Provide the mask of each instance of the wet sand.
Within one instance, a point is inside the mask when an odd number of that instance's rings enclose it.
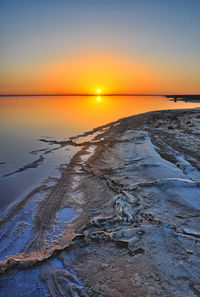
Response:
[[[56,179],[52,185],[43,183],[21,200],[12,205],[0,220],[1,226],[0,255],[1,287],[0,296],[29,296],[31,291],[31,296],[106,296],[113,297],[168,296],[185,297],[200,296],[200,283],[199,279],[200,269],[200,170],[200,109],[191,110],[172,110],[152,112],[122,119],[73,138],[65,143],[55,143],[63,146],[72,145],[80,148],[67,165],[60,168],[61,178]],[[24,272],[26,277],[24,282]]]

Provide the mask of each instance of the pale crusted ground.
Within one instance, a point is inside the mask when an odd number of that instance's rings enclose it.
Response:
[[[1,238],[5,243],[4,249],[9,257],[2,260],[1,267],[2,275],[0,296],[11,296],[12,292],[17,296],[29,296],[26,289],[31,287],[31,296],[102,296],[107,297],[130,296],[141,297],[167,296],[185,297],[200,296],[200,229],[200,174],[199,170],[200,166],[200,110],[159,111],[127,118],[95,130],[84,137],[74,138],[73,141],[81,144],[81,150],[76,154],[67,167],[62,169],[62,177],[55,185],[47,189],[44,185],[12,208],[5,217],[1,218],[3,229]],[[34,217],[30,239],[24,245],[23,252],[13,255],[13,241],[6,246],[6,239],[14,223],[23,220],[25,210]],[[61,224],[56,216],[62,208],[71,208],[77,213],[73,220]],[[32,214],[26,208],[35,194],[48,191],[36,204]],[[19,286],[25,266],[27,278],[23,286]],[[25,237],[24,228],[18,236]],[[21,239],[16,237],[16,242]],[[33,265],[41,261],[41,264]]]

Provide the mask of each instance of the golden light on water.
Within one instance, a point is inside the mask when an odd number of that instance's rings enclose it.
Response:
[[[6,126],[12,128],[12,131],[22,129],[24,135],[29,135],[30,131],[37,131],[36,136],[42,129],[48,136],[55,135],[62,138],[66,133],[66,126],[68,130],[67,137],[78,134],[81,126],[82,131],[88,131],[98,126],[104,125],[107,123],[115,121],[120,118],[129,116],[154,110],[167,109],[172,109],[185,108],[186,104],[180,101],[175,104],[173,101],[170,101],[163,97],[153,97],[142,96],[138,97],[122,96],[100,96],[73,97],[64,97],[60,96],[52,97],[30,97],[30,101],[25,97],[20,97],[16,100],[9,96],[6,100],[0,100],[0,127]],[[194,108],[194,104],[187,102],[187,108]],[[54,123],[52,125],[52,119],[54,119]]]

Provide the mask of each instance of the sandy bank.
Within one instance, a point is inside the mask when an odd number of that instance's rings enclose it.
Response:
[[[200,284],[199,280],[200,268],[200,170],[200,109],[193,110],[174,110],[153,112],[123,119],[96,129],[83,135],[72,139],[80,148],[67,166],[61,169],[62,176],[53,186],[45,188],[43,184],[33,193],[11,207],[5,216],[1,218],[1,281],[3,290],[0,296],[9,296],[14,291],[26,296],[25,288],[32,287],[32,296],[37,296],[39,290],[49,296],[121,296],[126,297],[163,296],[189,297],[200,296]],[[72,219],[63,218],[58,214],[65,209],[71,209],[76,213]],[[25,268],[30,277],[22,289],[18,283]],[[32,269],[33,263],[38,270],[37,274]],[[28,215],[30,221],[25,221]]]

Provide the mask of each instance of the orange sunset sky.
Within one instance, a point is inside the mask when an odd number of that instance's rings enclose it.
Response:
[[[95,94],[99,87],[102,93],[150,93],[157,94],[180,93],[200,94],[200,42],[199,33],[200,21],[197,13],[200,9],[200,2],[194,0],[193,5],[188,1],[181,1],[177,0],[168,2],[155,0],[145,1],[103,1],[22,1],[7,0],[1,2],[0,16],[2,25],[0,33],[2,41],[0,55],[0,94],[31,94],[88,93]]]

